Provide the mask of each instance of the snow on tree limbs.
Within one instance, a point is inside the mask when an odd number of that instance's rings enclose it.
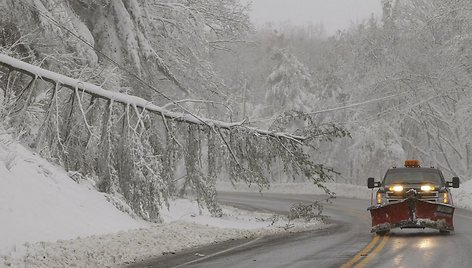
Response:
[[[217,206],[215,183],[218,175],[227,174],[232,182],[243,181],[249,184],[255,184],[260,188],[269,187],[273,163],[282,163],[286,174],[290,176],[300,175],[312,179],[315,184],[332,193],[321,184],[329,179],[333,170],[312,162],[305,149],[318,139],[345,136],[347,132],[334,126],[319,128],[310,122],[310,127],[297,134],[290,134],[282,131],[283,125],[287,125],[287,120],[277,120],[277,131],[260,129],[248,126],[243,122],[231,123],[199,117],[188,113],[172,112],[138,97],[112,91],[28,64],[0,53],[0,64],[7,69],[4,91],[4,108],[2,116],[21,133],[22,138],[44,155],[57,160],[69,171],[78,171],[87,176],[97,178],[97,187],[104,192],[122,194],[135,213],[152,222],[159,219],[159,208],[179,190],[193,193],[201,204],[205,204],[215,216],[221,215],[221,209]],[[33,77],[29,80],[17,73],[15,79],[11,79],[14,71]],[[296,119],[307,122],[313,119],[299,114]]]

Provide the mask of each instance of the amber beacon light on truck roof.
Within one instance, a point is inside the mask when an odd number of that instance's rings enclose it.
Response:
[[[404,166],[408,168],[419,168],[420,166],[420,161],[418,160],[405,160],[405,162]]]

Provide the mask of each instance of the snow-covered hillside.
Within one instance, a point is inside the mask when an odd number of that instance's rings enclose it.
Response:
[[[2,135],[0,141],[0,217],[1,221],[0,236],[0,254],[7,254],[20,250],[18,246],[25,242],[50,241],[61,239],[70,239],[81,236],[115,232],[123,230],[140,228],[146,226],[145,222],[133,219],[127,214],[120,211],[108,201],[106,196],[94,190],[90,184],[84,181],[78,183],[72,180],[63,169],[53,165],[13,141],[6,135]]]

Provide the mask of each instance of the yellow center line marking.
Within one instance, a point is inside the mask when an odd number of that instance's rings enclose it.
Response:
[[[353,258],[343,265],[342,264],[341,268],[347,268],[351,267],[371,250],[380,238],[381,237],[376,235],[369,243],[369,244],[356,254]]]
[[[383,238],[382,240],[376,248],[366,257],[357,265],[356,264],[355,268],[362,268],[376,255],[382,250],[388,241],[389,240],[389,236],[383,236]]]

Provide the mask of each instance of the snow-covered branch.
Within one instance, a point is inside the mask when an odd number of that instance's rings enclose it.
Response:
[[[204,124],[218,128],[224,129],[243,128],[256,134],[299,141],[300,142],[304,141],[306,137],[299,136],[281,132],[275,132],[242,125],[242,122],[230,123],[201,117],[187,113],[178,113],[167,110],[148,101],[138,97],[117,92],[110,91],[96,85],[74,79],[21,61],[6,55],[0,53],[0,65],[25,73],[34,77],[38,77],[55,84],[59,84],[70,89],[83,91],[95,97],[129,105],[138,107],[163,116],[167,118],[188,123],[200,125]]]

